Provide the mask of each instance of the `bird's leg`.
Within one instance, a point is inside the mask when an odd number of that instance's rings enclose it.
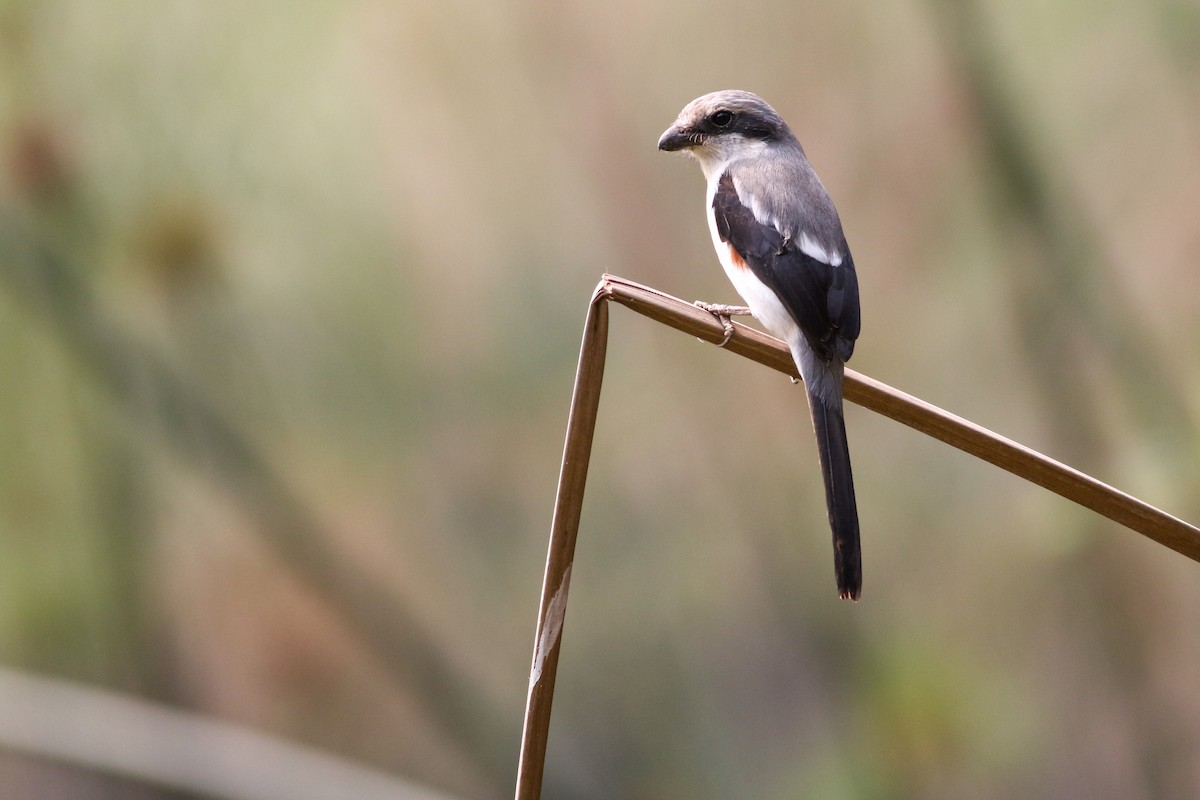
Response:
[[[734,330],[731,317],[751,315],[751,310],[747,307],[722,304],[711,304],[701,301],[696,301],[692,303],[697,307],[712,314],[721,322],[724,332],[724,338],[717,346],[724,347],[732,337]]]

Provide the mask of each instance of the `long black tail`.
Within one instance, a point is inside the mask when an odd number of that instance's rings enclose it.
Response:
[[[829,521],[832,529],[836,579],[840,598],[856,600],[860,597],[862,580],[859,525],[849,451],[842,408],[831,408],[821,399],[810,394],[809,402],[824,481]]]

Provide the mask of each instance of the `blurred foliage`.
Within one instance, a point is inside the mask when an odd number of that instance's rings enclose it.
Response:
[[[655,153],[654,140],[687,100],[710,89],[741,87],[762,93],[790,120],[839,206],[862,277],[865,329],[852,366],[1061,459],[1189,520],[1200,519],[1200,298],[1193,277],[1200,250],[1200,13],[1192,0],[1027,3],[751,4],[474,2],[149,3],[7,0],[0,8],[0,658],[6,666],[71,678],[184,706],[324,747],[469,798],[511,793],[548,524],[583,313],[599,273],[610,270],[688,298],[733,301],[703,227],[701,178],[692,164]],[[1197,565],[1003,473],[857,409],[848,412],[864,535],[866,594],[856,606],[835,599],[822,499],[801,392],[773,375],[617,310],[559,674],[546,797],[1179,797],[1200,795],[1200,639]],[[0,751],[0,796],[129,798],[166,794]]]

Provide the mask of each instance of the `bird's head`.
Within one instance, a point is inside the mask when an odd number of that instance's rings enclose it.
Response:
[[[725,90],[704,95],[692,101],[685,106],[674,123],[663,133],[658,142],[658,149],[665,151],[683,151],[697,158],[706,174],[718,166],[736,158],[748,155],[773,143],[794,138],[788,126],[774,109],[760,97],[752,93],[738,90]]]

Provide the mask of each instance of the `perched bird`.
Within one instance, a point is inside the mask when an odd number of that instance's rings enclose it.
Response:
[[[723,268],[749,309],[701,304],[728,323],[728,313],[752,313],[770,332],[787,342],[806,388],[825,486],[829,521],[832,528],[836,579],[840,597],[857,600],[861,591],[861,564],[858,517],[843,412],[843,373],[860,331],[860,309],[856,273],[836,209],[795,136],[777,112],[756,94],[734,90],[710,93],[688,103],[658,141],[660,151],[684,151],[698,160],[707,181],[706,211],[712,240]]]

